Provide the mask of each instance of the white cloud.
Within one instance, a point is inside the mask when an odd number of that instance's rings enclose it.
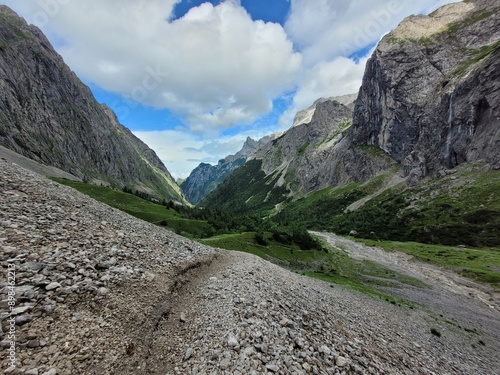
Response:
[[[302,51],[305,67],[311,67],[322,61],[329,61],[339,56],[348,56],[378,41],[380,36],[395,28],[404,17],[428,11],[437,7],[457,0],[423,0],[412,2],[405,0],[338,0],[334,1],[326,0],[292,0],[292,6],[290,15],[285,25],[285,30],[294,43]]]
[[[193,130],[224,129],[239,123],[250,123],[271,110],[273,99],[285,90],[293,88],[295,76],[301,65],[301,56],[293,51],[293,45],[279,24],[254,21],[238,1],[228,0],[216,6],[206,3],[192,9],[181,18],[167,23],[177,0],[126,0],[46,0],[42,1],[26,0],[23,8],[25,13],[29,14],[28,21],[42,20],[39,14],[45,10],[39,6],[49,1],[54,5],[49,7],[50,21],[43,25],[44,30],[55,37],[51,40],[64,39],[58,49],[72,69],[84,79],[94,82],[106,90],[121,94],[135,101],[158,108],[168,108],[181,117]]]

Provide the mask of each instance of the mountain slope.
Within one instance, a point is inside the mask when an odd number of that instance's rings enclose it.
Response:
[[[343,287],[293,273],[252,255],[215,249],[193,242],[107,206],[68,188],[0,159],[0,240],[3,278],[7,279],[14,265],[17,278],[15,307],[12,312],[16,322],[15,367],[11,367],[8,349],[0,351],[0,364],[4,374],[162,375],[167,374],[250,374],[254,373],[313,374],[355,373],[386,374],[497,374],[500,363],[498,348],[500,337],[499,313],[488,306],[498,306],[498,301],[480,300],[486,294],[469,282],[458,290],[455,278],[429,278],[422,280],[431,287],[413,286],[421,294],[428,292],[434,302],[410,309],[348,290]],[[10,314],[2,307],[2,343],[9,348]],[[9,285],[0,289],[0,300],[8,301]],[[411,260],[413,268],[420,268],[422,263]],[[438,269],[424,273],[439,276]],[[369,253],[371,249],[359,248],[360,253]],[[404,257],[398,267],[409,262]],[[399,283],[391,289],[401,290]]]
[[[401,180],[410,185],[417,184],[425,178],[448,175],[451,169],[463,163],[486,163],[486,168],[500,169],[500,12],[496,2],[489,0],[478,0],[451,4],[443,7],[428,16],[413,16],[406,19],[392,32],[384,37],[368,62],[359,95],[351,115],[349,108],[331,100],[318,100],[313,108],[298,113],[296,123],[282,137],[270,143],[255,155],[254,159],[260,161],[263,177],[251,177],[248,172],[233,176],[244,180],[223,184],[202,203],[208,207],[215,207],[223,201],[226,206],[252,211],[257,206],[250,204],[233,206],[232,202],[239,202],[260,184],[269,192],[275,187],[284,188],[288,192],[275,201],[266,200],[266,207],[302,197],[323,189],[343,187],[350,183],[364,183],[384,174],[390,180]],[[341,207],[361,207],[353,203],[369,194],[379,195],[370,189],[344,200]],[[248,187],[243,191],[231,191],[230,186]],[[302,212],[299,217],[307,217],[310,213]]]
[[[161,161],[151,149],[120,124],[112,110],[97,103],[91,92],[65,64],[39,29],[29,25],[6,6],[0,6],[0,143],[7,148],[41,163],[62,169],[81,179],[105,183],[118,188],[126,187],[146,193],[152,196],[185,202],[182,193]]]
[[[224,208],[230,211],[246,211],[250,210],[267,211],[275,207],[278,211],[281,203],[308,195],[312,192],[333,185],[344,184],[350,182],[363,182],[394,166],[394,161],[377,148],[364,146],[353,148],[347,135],[351,125],[352,109],[340,103],[335,98],[319,99],[309,108],[298,113],[293,126],[280,137],[268,143],[250,157],[248,162],[236,171],[200,204],[206,207],[213,208]],[[351,165],[360,165],[353,169]]]
[[[189,177],[182,183],[181,188],[190,202],[197,205],[204,197],[212,191],[229,176],[232,172],[245,163],[246,159],[264,145],[278,136],[273,134],[256,141],[249,137],[246,140],[241,150],[234,155],[230,155],[219,161],[217,165],[211,165],[206,163],[202,163],[192,171]]]

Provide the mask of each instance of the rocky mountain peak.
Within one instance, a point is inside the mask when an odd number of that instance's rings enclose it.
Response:
[[[413,183],[429,175],[435,176],[462,163],[482,160],[498,167],[500,162],[499,145],[499,120],[500,116],[499,93],[500,12],[496,2],[488,0],[479,0],[450,4],[427,16],[408,17],[391,33],[385,36],[368,62],[354,113],[351,133],[354,145],[371,145],[382,149],[403,167],[404,173]]]
[[[377,47],[377,49],[382,51],[393,46],[395,40],[417,40],[423,38],[428,38],[443,31],[451,24],[459,21],[465,18],[467,14],[477,7],[471,2],[459,2],[448,4],[440,8],[428,15],[413,15],[408,17],[399,24],[396,28],[383,38]]]

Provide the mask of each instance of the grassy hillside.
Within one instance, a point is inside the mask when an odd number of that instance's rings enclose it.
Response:
[[[250,160],[232,173],[231,178],[227,179],[205,198],[199,205],[210,209],[218,209],[226,212],[243,213],[251,213],[270,214],[274,209],[276,204],[287,200],[288,190],[284,187],[275,187],[277,181],[279,177],[272,175],[266,177],[264,172],[261,169],[262,161],[258,160]]]
[[[340,224],[345,226],[344,232],[356,229],[365,244],[383,247],[389,251],[398,250],[413,255],[422,261],[450,268],[462,275],[500,289],[500,247],[469,248],[453,246],[391,241],[386,238],[403,237],[411,229],[426,224],[430,234],[436,233],[431,225],[437,212],[442,218],[450,211],[454,215],[448,215],[441,223],[460,223],[472,233],[475,227],[483,229],[473,238],[477,240],[494,238],[488,230],[498,230],[494,222],[487,221],[487,226],[479,218],[470,224],[470,218],[479,215],[477,210],[485,210],[484,205],[492,213],[499,212],[498,191],[500,177],[498,171],[482,171],[480,167],[464,167],[446,178],[430,181],[420,186],[409,189],[396,186],[377,196],[356,211],[344,213],[347,207],[361,197],[372,194],[385,185],[394,172],[382,175],[365,184],[352,184],[336,189],[332,188],[317,192],[306,198],[286,205],[281,213],[264,220],[258,215],[239,215],[217,210],[203,210],[173,205],[170,201],[163,205],[154,203],[131,194],[103,187],[61,179],[55,180],[75,188],[83,193],[144,220],[169,228],[180,234],[211,246],[252,253],[299,273],[349,287],[397,303],[405,303],[379,291],[376,287],[392,285],[395,281],[412,285],[419,285],[417,281],[408,279],[371,262],[352,260],[345,252],[311,240],[297,221],[307,224],[309,228],[342,232]],[[408,212],[419,217],[404,225]],[[442,226],[439,233],[447,234],[446,227]],[[489,214],[484,220],[495,218],[495,214]],[[466,237],[459,237],[454,240],[461,243]],[[444,203],[451,205],[442,213]],[[448,243],[453,238],[445,236]]]
[[[422,182],[418,186],[410,187],[400,184],[388,189],[354,211],[347,210],[350,204],[380,188],[389,175],[380,176],[363,185],[352,184],[337,188],[330,188],[317,192],[306,198],[286,205],[281,213],[274,219],[283,225],[297,221],[304,222],[309,229],[326,230],[341,234],[348,234],[352,231],[357,232],[357,237],[383,240],[412,241],[434,244],[480,246],[500,246],[500,171],[490,170],[480,165],[464,165],[457,168],[448,176]]]

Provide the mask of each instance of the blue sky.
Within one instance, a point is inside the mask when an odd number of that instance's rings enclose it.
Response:
[[[427,13],[451,0],[422,0],[415,2],[404,0],[215,0],[208,2],[198,0],[4,0],[4,4],[10,6],[29,22],[41,28],[69,66],[92,90],[97,100],[114,109],[120,121],[156,151],[174,177],[185,177],[201,162],[216,163],[219,159],[238,151],[247,136],[257,139],[272,132],[287,130],[296,112],[311,105],[317,98],[354,93],[359,89],[366,61],[379,39],[408,15]]]

